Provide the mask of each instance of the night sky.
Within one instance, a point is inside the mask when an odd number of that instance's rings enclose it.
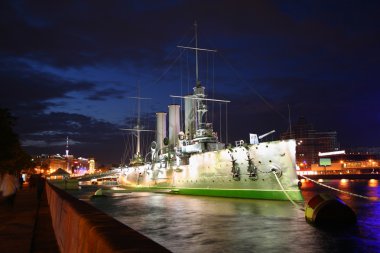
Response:
[[[95,157],[99,163],[120,163],[124,149],[126,134],[118,129],[128,127],[136,112],[136,100],[129,97],[140,95],[151,99],[142,101],[141,109],[143,118],[153,118],[156,111],[167,111],[167,104],[181,102],[168,95],[186,95],[195,84],[194,52],[177,48],[177,45],[194,46],[194,20],[198,23],[199,47],[218,50],[218,53],[202,52],[199,57],[201,82],[206,87],[209,97],[232,100],[228,107],[228,141],[247,139],[249,133],[262,134],[276,129],[275,138],[288,129],[289,107],[292,125],[303,115],[318,131],[337,131],[341,148],[380,146],[380,1],[168,1],[25,1],[11,0],[0,2],[0,107],[8,108],[18,120],[15,128],[25,148],[31,155],[64,153],[66,136],[70,138],[70,152],[76,156]],[[215,121],[216,131],[219,131],[220,104],[208,105],[215,112],[207,118]],[[222,105],[222,123],[225,118],[225,105]],[[154,124],[147,119],[147,128],[154,128]],[[224,142],[226,133],[222,131]]]

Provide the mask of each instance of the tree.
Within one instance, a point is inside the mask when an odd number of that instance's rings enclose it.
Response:
[[[31,166],[31,157],[22,149],[19,141],[18,136],[13,130],[15,119],[16,118],[12,117],[8,109],[0,108],[0,171],[19,171],[24,168]]]

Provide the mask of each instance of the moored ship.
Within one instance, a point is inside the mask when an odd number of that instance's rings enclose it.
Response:
[[[227,197],[284,200],[303,200],[298,184],[298,178],[296,172],[295,151],[296,145],[295,140],[287,140],[264,142],[260,142],[262,138],[273,132],[260,136],[250,133],[249,144],[242,141],[235,142],[235,146],[227,146],[219,140],[218,135],[214,132],[212,123],[206,122],[207,106],[205,102],[214,102],[226,103],[230,101],[211,99],[207,98],[205,90],[198,79],[198,50],[207,50],[198,48],[197,41],[197,33],[195,33],[195,48],[190,48],[196,51],[196,84],[191,95],[173,97],[184,99],[184,123],[180,125],[180,105],[169,105],[169,129],[167,137],[167,121],[165,112],[156,113],[156,140],[151,143],[151,154],[143,158],[140,152],[140,131],[144,131],[141,127],[139,119],[137,126],[132,130],[137,132],[137,150],[129,165],[120,168],[119,184],[132,190],[141,191],[168,192],[180,194]],[[184,129],[179,128],[184,125]]]

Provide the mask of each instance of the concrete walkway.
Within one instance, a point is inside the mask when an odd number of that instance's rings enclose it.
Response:
[[[37,198],[36,188],[28,188],[25,184],[22,190],[18,190],[13,207],[6,206],[5,203],[0,203],[0,251],[9,253],[38,252],[59,252],[59,251],[52,226],[50,212],[45,191],[43,192],[40,202]]]

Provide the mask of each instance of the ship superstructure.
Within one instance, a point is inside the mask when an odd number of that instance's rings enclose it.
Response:
[[[135,190],[169,192],[182,194],[245,198],[287,200],[285,199],[299,200],[303,199],[298,186],[298,178],[296,173],[295,152],[296,145],[295,140],[287,140],[267,142],[258,142],[267,134],[260,136],[250,134],[250,142],[237,141],[234,146],[227,146],[220,142],[217,134],[213,129],[213,125],[204,119],[208,109],[205,101],[227,103],[231,101],[211,99],[207,98],[205,90],[198,79],[198,50],[207,50],[198,48],[196,31],[195,48],[183,47],[195,50],[196,54],[196,84],[191,95],[173,97],[184,99],[184,120],[183,129],[181,129],[180,105],[174,104],[168,106],[169,118],[168,122],[169,127],[167,136],[167,112],[156,112],[156,139],[151,145],[151,157],[143,163],[131,164],[122,168],[118,180],[121,185]]]

